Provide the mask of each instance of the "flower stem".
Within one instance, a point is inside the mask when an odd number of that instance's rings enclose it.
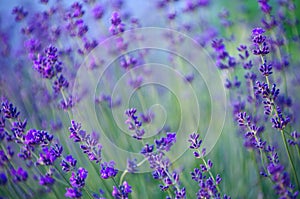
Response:
[[[299,183],[297,175],[293,161],[291,157],[290,151],[289,151],[285,136],[284,132],[282,130],[280,131],[282,136],[282,137],[286,151],[288,155],[289,161],[291,165],[293,173],[294,174],[297,186],[299,189]]]
[[[119,184],[121,184],[124,178],[128,172],[127,168],[123,173],[120,178]],[[145,159],[142,160],[142,161],[137,164],[137,167],[141,166],[143,163],[147,161],[146,157]]]

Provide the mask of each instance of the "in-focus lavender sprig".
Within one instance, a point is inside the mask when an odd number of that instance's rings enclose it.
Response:
[[[118,171],[115,167],[115,162],[113,161],[109,161],[111,162],[105,162],[101,163],[101,168],[100,170],[101,178],[106,179],[115,177],[117,175]]]
[[[269,54],[270,50],[269,49],[269,44],[267,42],[267,37],[264,35],[265,31],[264,29],[260,28],[256,28],[252,30],[252,37],[253,45],[253,49],[252,51],[254,55],[259,55],[263,56]]]
[[[82,130],[81,128],[81,124],[76,122],[72,120],[71,123],[71,127],[69,127],[70,135],[69,137],[75,142],[80,142],[80,147],[83,152],[83,153],[87,154],[88,157],[90,161],[94,161],[97,163],[101,162],[102,158],[101,152],[102,150],[102,146],[99,142],[98,139],[99,138],[94,135],[96,134],[87,134],[86,131]]]
[[[251,119],[252,118],[245,113],[241,113],[237,116],[237,120],[240,126],[246,130],[245,137],[250,144],[254,147],[259,149],[259,154],[261,157],[261,166],[264,167],[264,171],[261,172],[261,175],[266,177],[270,176],[274,184],[274,189],[277,194],[282,197],[289,198],[297,198],[298,192],[293,190],[293,187],[289,179],[289,174],[285,171],[283,166],[279,162],[278,155],[274,147],[267,146],[267,142],[262,140],[260,136],[260,127],[256,127],[256,125],[252,123]],[[267,156],[268,162],[265,162],[263,156]],[[284,172],[284,174],[281,173]]]
[[[132,187],[126,182],[128,181],[124,181],[123,184],[118,187],[114,186],[113,187],[112,196],[116,199],[128,199],[128,194],[132,192]]]
[[[222,179],[218,173],[216,177],[214,177],[210,170],[213,166],[213,162],[209,159],[207,162],[204,158],[206,149],[204,147],[201,152],[200,149],[202,143],[202,140],[200,139],[200,135],[196,133],[192,133],[189,138],[188,142],[190,142],[190,148],[195,152],[193,152],[195,157],[197,158],[201,158],[203,164],[199,164],[199,168],[195,168],[193,172],[191,172],[191,178],[198,183],[199,187],[199,189],[197,193],[197,198],[219,198],[230,199],[231,197],[226,195],[226,193],[222,198],[221,193],[221,192],[218,186],[221,182]]]
[[[132,109],[127,109],[125,112],[126,116],[128,117],[126,121],[125,122],[128,126],[129,130],[130,130],[134,132],[133,138],[138,139],[136,140],[141,140],[143,135],[145,134],[145,132],[143,128],[140,126],[142,126],[142,122],[140,121],[136,115],[137,110],[134,108],[130,108]]]
[[[153,178],[162,182],[159,186],[162,191],[166,191],[173,187],[174,191],[175,198],[186,198],[185,188],[180,189],[179,184],[180,186],[179,177],[179,172],[175,170],[171,171],[170,167],[171,163],[169,159],[166,154],[169,151],[176,141],[176,133],[168,132],[167,131],[166,135],[154,141],[155,145],[146,144],[141,151],[141,153],[149,163],[152,170],[153,170],[152,175]],[[125,123],[129,125],[129,130],[140,130],[142,126],[142,122],[137,119],[139,118],[135,115],[137,110],[134,108],[124,111],[128,117]],[[137,136],[140,135],[136,132]],[[142,129],[142,130],[144,134],[144,130]],[[133,137],[137,139],[134,135]]]

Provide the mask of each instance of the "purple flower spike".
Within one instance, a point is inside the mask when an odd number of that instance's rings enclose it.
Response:
[[[111,17],[111,24],[115,26],[117,26],[122,22],[120,16],[118,12],[113,12],[113,13]]]
[[[175,198],[178,199],[185,199],[186,197],[186,190],[184,186],[180,191],[180,189],[175,191]]]
[[[100,173],[102,178],[105,179],[111,178],[116,176],[118,172],[118,170],[114,168],[115,163],[112,161],[108,162],[110,163],[105,162],[101,164],[101,168]]]
[[[89,172],[85,169],[81,167],[80,167],[77,172],[78,173],[72,172],[72,175],[70,179],[70,184],[71,182],[72,187],[77,188],[83,188],[85,185],[85,181],[87,177],[88,173]]]
[[[67,192],[65,193],[65,197],[72,198],[81,198],[82,194],[80,190],[77,188],[66,188]]]
[[[125,180],[122,185],[118,188],[114,186],[113,188],[112,195],[112,196],[117,199],[126,198],[124,199],[128,198],[129,193],[133,192],[132,191],[131,187],[132,188]]]
[[[155,140],[156,146],[157,149],[160,150],[169,151],[171,147],[176,141],[176,133],[167,133],[167,136],[165,137],[163,137],[157,140]]]
[[[264,64],[260,66],[259,71],[260,69],[260,71],[264,76],[268,76],[272,74],[272,64],[267,64],[265,61]]]
[[[261,35],[265,33],[265,30],[262,28],[254,28],[252,31],[252,35],[255,36]]]
[[[13,11],[12,9],[12,14],[15,15],[15,21],[22,21],[28,14],[29,13],[22,8],[24,7],[14,7]]]
[[[265,31],[264,29],[260,28],[256,28],[252,30],[252,37],[253,45],[253,49],[252,51],[254,55],[259,55],[263,56],[267,54],[269,54],[270,50],[269,51],[269,46],[266,39],[266,36],[263,35]]]
[[[93,9],[92,12],[93,10],[93,15],[95,19],[101,19],[103,16],[105,12],[105,8],[104,7],[100,5],[96,5]]]
[[[192,149],[196,149],[200,148],[202,142],[203,141],[199,139],[199,134],[193,133],[190,135],[190,139],[188,141],[191,143],[190,148]]]
[[[141,128],[142,124],[142,122],[138,120],[138,116],[135,115],[137,111],[135,108],[130,108],[132,109],[128,109],[125,111],[125,115],[128,117],[126,121],[124,122],[128,125],[128,129],[132,131],[134,131],[134,135],[132,135],[134,139],[141,140],[142,138],[142,137],[145,133],[144,129]]]
[[[40,153],[40,156],[38,160],[37,159],[37,164],[44,165],[53,165],[53,164],[57,157],[55,153],[54,155],[53,153],[48,147],[44,147],[43,149],[43,153]]]
[[[152,153],[154,149],[154,145],[152,145],[146,144],[143,148],[141,152],[142,154],[146,156],[147,154],[151,154]]]
[[[64,161],[63,159],[60,165],[62,166],[62,170],[66,172],[70,171],[70,170],[76,166],[77,161],[76,159],[71,156],[73,155],[70,155],[66,156],[66,157]]]
[[[2,111],[5,118],[10,119],[15,119],[19,116],[20,112],[18,112],[16,107],[14,107],[12,103],[8,103],[10,102],[6,100],[4,100],[1,105],[1,111]]]
[[[122,22],[121,18],[118,12],[113,12],[112,16],[111,17],[111,25],[109,29],[109,31],[112,33],[110,34],[116,35],[125,31],[125,26]]]
[[[71,125],[73,126],[69,127],[69,130],[71,134],[70,133],[70,138],[73,139],[74,142],[78,142],[82,141],[82,139],[80,135],[84,133],[81,132],[84,130],[81,130],[81,125],[80,123],[76,123],[76,122],[72,120],[71,123]]]
[[[25,137],[25,143],[29,145],[46,145],[50,142],[52,141],[53,137],[52,135],[48,134],[49,133],[45,131],[41,131],[34,129],[30,129],[27,133]]]
[[[3,185],[5,185],[7,182],[7,178],[4,172],[3,174],[1,171],[0,176],[0,186]]]
[[[45,176],[41,176],[40,179],[39,183],[44,186],[46,186],[53,185],[55,181],[50,175],[46,174]]]
[[[270,11],[271,13],[272,8],[268,3],[269,0],[258,0],[259,5],[262,11],[266,14],[270,14]]]
[[[12,177],[14,182],[17,182],[26,181],[28,177],[28,174],[26,170],[25,170],[21,167],[19,167],[18,170],[12,169],[11,172]]]

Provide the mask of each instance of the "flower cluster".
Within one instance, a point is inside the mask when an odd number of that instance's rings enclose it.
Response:
[[[25,170],[21,167],[19,167],[16,171],[13,167],[11,170],[11,174],[14,182],[19,182],[26,181],[28,177],[28,174],[26,170]]]
[[[186,197],[185,193],[185,188],[180,189],[179,186],[180,183],[179,178],[179,172],[175,170],[172,172],[170,168],[171,167],[171,163],[169,159],[166,155],[166,152],[170,150],[172,146],[176,141],[176,133],[167,133],[166,136],[155,140],[155,146],[153,145],[146,144],[143,148],[141,152],[148,161],[150,165],[150,168],[153,169],[152,175],[154,179],[159,180],[163,183],[159,185],[159,186],[162,191],[167,191],[171,187],[175,188],[174,189],[175,198],[182,198],[182,199]]]
[[[118,171],[114,166],[115,166],[115,162],[113,161],[109,161],[111,162],[105,162],[101,163],[101,171],[100,169],[101,178],[106,179],[115,177],[117,175]]]
[[[61,156],[63,149],[63,147],[57,144],[52,146],[50,147],[52,148],[47,147],[43,147],[41,152],[40,155],[39,159],[37,160],[37,164],[40,165],[45,165],[50,166],[48,165],[53,165],[55,160]]]
[[[0,19],[5,19],[0,27],[0,94],[0,149],[0,198],[93,198],[97,199],[112,198],[118,199],[139,198],[220,198],[229,199],[228,193],[235,198],[268,198],[295,199],[299,197],[300,186],[298,157],[300,153],[299,112],[299,89],[300,82],[297,56],[300,50],[297,8],[299,2],[291,0],[271,1],[267,0],[247,1],[232,0],[232,4],[240,9],[224,9],[229,2],[204,0],[157,0],[139,4],[121,0],[114,0],[99,2],[95,0],[58,1],[41,0],[28,3],[21,1],[16,6],[6,5],[1,10]],[[211,80],[214,84],[215,77],[223,82],[236,125],[227,124],[221,139],[207,158],[206,149],[198,133],[193,133],[184,139],[182,131],[206,129],[205,123],[213,116],[209,95],[201,89]],[[162,102],[168,116],[164,122],[162,115],[155,115],[149,111],[139,114],[136,108],[125,109],[125,123],[134,138],[118,135],[121,131],[112,113],[119,112],[120,108],[128,105],[123,95],[129,88],[137,93],[136,98],[127,102],[133,106],[140,105],[144,108]],[[93,131],[87,133],[78,122],[73,120],[84,111],[90,116],[94,108],[102,128],[92,127]],[[192,109],[194,104],[190,105],[186,86],[194,90],[204,114],[201,121],[197,121],[198,110],[182,111],[187,106]],[[185,84],[179,82],[171,75],[156,72],[148,63],[168,63]],[[128,150],[127,167],[123,154],[105,147],[107,139],[101,134],[107,131],[110,135],[109,142],[117,141]],[[215,75],[208,79],[199,78],[198,66],[210,64],[210,58],[214,59],[216,68],[210,68]],[[95,91],[100,92],[95,99],[96,106],[82,110],[93,99],[90,95],[94,87],[87,83],[95,83],[94,74],[102,75]],[[185,153],[174,162],[171,156],[180,151],[174,147],[184,147],[178,140],[188,144],[193,155]],[[208,50],[206,62],[192,63],[193,58],[204,58],[199,54],[194,54],[195,48]],[[123,77],[128,82],[118,94],[118,98],[113,99],[114,86]],[[231,141],[235,131],[244,145]],[[150,166],[152,180],[145,174],[136,174],[143,171]],[[151,80],[163,80],[163,84],[148,87],[148,83],[157,84]],[[162,35],[157,28],[140,28],[149,25],[164,28]],[[17,105],[19,109],[3,97],[8,95]],[[84,118],[81,122],[94,123],[94,119]],[[231,169],[235,170],[239,177],[226,172]],[[171,83],[172,89],[168,92],[165,83]],[[195,45],[184,45],[192,38]],[[41,84],[36,75],[44,79],[46,84]],[[236,191],[230,185],[235,183],[240,191]],[[65,132],[65,127],[69,122],[69,131]],[[159,192],[152,191],[154,185]],[[213,125],[222,121],[214,120]],[[224,172],[217,175],[216,170]],[[34,69],[28,71],[28,65]],[[113,156],[120,158],[117,162]]]
[[[134,133],[133,138],[138,139],[136,140],[141,140],[143,135],[146,133],[142,127],[141,129],[142,123],[138,118],[139,117],[135,115],[137,111],[135,108],[130,108],[132,109],[127,109],[125,112],[126,116],[128,117],[126,121],[124,122],[128,125],[128,129],[135,132]]]
[[[278,154],[275,150],[275,147],[268,146],[265,150],[267,154],[267,158],[269,162],[267,165],[267,173],[261,172],[261,176],[262,175],[266,177],[270,177],[274,184],[274,189],[276,193],[276,194],[280,196],[280,198],[289,198],[294,199],[292,198],[297,198],[299,192],[294,190],[294,186],[292,185],[290,180],[289,173],[285,171],[284,165],[280,164]]]
[[[75,168],[77,161],[72,155],[69,155],[64,158],[66,159],[63,159],[60,165],[61,166],[63,171],[68,172],[73,169]]]
[[[232,68],[236,66],[236,61],[234,57],[230,56],[228,52],[227,53],[226,48],[224,44],[222,39],[214,39],[212,43],[212,47],[214,48],[216,55],[217,59],[216,64],[219,69],[225,69]]]
[[[82,8],[82,4],[81,4],[78,2],[74,2],[71,6],[65,17],[65,21],[67,21],[67,25],[66,28],[68,31],[71,37],[75,37],[76,36],[81,38],[82,37],[87,33],[88,29],[88,27],[84,22],[82,18],[85,12],[84,11]]]
[[[244,132],[244,145],[248,148],[256,149],[257,155],[260,157],[261,161],[260,167],[262,167],[261,176],[270,177],[274,186],[275,193],[281,197],[279,198],[296,198],[298,194],[290,180],[289,173],[286,171],[284,166],[279,162],[278,155],[274,147],[266,140],[262,134],[262,132],[266,131],[265,126],[259,124],[263,118],[267,118],[271,116],[270,121],[274,129],[278,129],[282,135],[284,143],[286,147],[286,141],[284,129],[290,122],[289,114],[286,117],[281,109],[280,105],[285,104],[281,102],[280,91],[275,83],[271,85],[269,77],[273,74],[271,62],[267,62],[266,55],[270,53],[268,39],[264,34],[265,30],[261,28],[255,28],[252,32],[252,36],[253,48],[252,53],[260,58],[262,63],[258,69],[262,76],[260,77],[266,80],[256,80],[258,78],[253,72],[249,71],[244,77],[250,82],[248,83],[251,99],[247,102],[255,102],[255,108],[259,109],[263,106],[265,117],[256,112],[252,113],[248,113],[244,112],[245,106],[236,114],[236,119],[239,125]],[[268,14],[271,10],[271,8],[267,3],[267,1],[259,1],[261,7],[264,12]],[[250,56],[245,54],[240,56],[241,60],[245,61],[245,58]],[[244,63],[243,68],[250,71],[253,67],[245,67]],[[293,144],[293,140],[291,139],[287,141],[291,144]],[[286,149],[289,157],[291,153]],[[292,168],[294,170],[293,162],[291,162]],[[237,49],[242,52],[242,47]],[[297,182],[297,176],[295,173],[296,180]],[[263,160],[267,157],[267,161]]]
[[[193,172],[191,172],[192,181],[193,180],[197,182],[199,186],[199,189],[197,193],[197,198],[221,198],[221,194],[220,190],[218,186],[221,183],[222,179],[218,173],[214,179],[214,177],[210,171],[213,166],[213,162],[209,159],[207,162],[204,158],[206,149],[204,147],[201,152],[201,157],[200,154],[200,149],[202,141],[199,134],[193,133],[192,133],[189,140],[190,144],[190,148],[194,150],[194,156],[197,158],[201,158],[203,164],[199,164],[199,168],[195,168]],[[226,199],[232,198],[224,194],[223,198]]]
[[[118,12],[113,12],[111,18],[111,25],[109,29],[109,31],[110,31],[112,35],[116,35],[121,33],[125,31],[125,26],[122,22],[120,15]]]
[[[77,173],[73,172],[72,171],[72,175],[70,179],[70,182],[73,188],[83,188],[85,185],[85,181],[87,177],[88,173],[89,172],[85,169],[81,167],[79,169],[78,167]]]
[[[128,194],[132,192],[132,187],[125,181],[124,180],[123,184],[118,187],[114,186],[113,187],[112,196],[116,199],[128,199]]]
[[[70,134],[71,133],[69,137],[75,142],[79,142],[81,143],[80,148],[82,149],[83,153],[87,154],[88,157],[90,161],[94,161],[97,163],[99,163],[102,159],[101,154],[102,146],[99,142],[99,138],[96,133],[88,134],[83,130],[81,130],[81,124],[76,122],[72,120],[71,123],[71,125],[73,126],[69,127]]]
[[[13,11],[12,9],[12,14],[15,15],[15,21],[22,21],[28,14],[28,12],[24,10],[25,9],[21,6],[19,7],[14,7]]]
[[[53,141],[54,136],[46,131],[42,130],[32,129],[26,130],[27,124],[27,120],[21,121],[20,114],[15,106],[7,100],[3,100],[1,103],[2,105],[0,110],[1,124],[1,142],[2,149],[7,148],[4,150],[0,150],[0,168],[10,174],[6,177],[6,173],[2,173],[1,179],[1,183],[4,184],[7,182],[7,177],[16,183],[21,182],[26,183],[32,177],[30,169],[33,164],[37,165],[45,165],[47,169],[46,173],[40,172],[39,176],[33,177],[38,180],[39,184],[44,187],[46,191],[50,191],[52,185],[56,182],[53,176],[54,172],[52,168],[54,165],[56,160],[61,157],[63,151],[63,147],[55,141]],[[18,156],[20,159],[18,169],[11,161],[17,148],[19,151]],[[31,193],[21,193],[26,195],[26,197],[32,197]],[[36,154],[40,151],[39,155]],[[22,165],[23,163],[26,167]]]
[[[42,131],[34,129],[30,129],[25,136],[25,143],[28,145],[39,145],[44,146],[42,145],[47,145],[52,141],[53,137],[53,135],[51,135],[47,132],[46,131]]]
[[[239,126],[243,128],[246,132],[244,135],[245,139],[244,141],[244,145],[249,148],[265,149],[264,148],[266,144],[266,141],[262,140],[261,137],[261,133],[262,133],[264,129],[262,126],[258,126],[254,123],[251,121],[251,117],[245,112],[242,112],[237,115],[237,119]]]
[[[266,38],[266,36],[264,36],[265,30],[261,28],[256,28],[252,30],[252,35],[253,47],[254,49],[252,51],[254,55],[259,55],[263,56],[270,53],[269,47]]]
[[[69,83],[64,76],[64,75],[61,74],[62,70],[62,63],[58,58],[58,52],[57,48],[53,46],[50,46],[44,50],[44,55],[40,54],[39,53],[35,60],[33,60],[34,64],[34,69],[39,72],[42,76],[44,78],[50,79],[54,79],[53,85],[52,86],[55,93],[57,93],[64,89],[68,88],[69,84]]]

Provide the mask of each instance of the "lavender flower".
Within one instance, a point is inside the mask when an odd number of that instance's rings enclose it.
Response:
[[[236,66],[236,61],[234,57],[230,56],[228,52],[227,53],[226,48],[224,44],[222,39],[214,39],[212,42],[212,47],[214,48],[216,55],[217,59],[216,61],[216,65],[219,69],[224,70],[222,69],[227,69],[232,68]]]
[[[266,36],[262,35],[265,33],[265,30],[261,28],[256,28],[252,30],[252,37],[253,45],[254,49],[252,51],[254,55],[259,55],[263,56],[270,53],[268,44],[266,40]]]
[[[101,171],[100,169],[101,178],[105,179],[112,178],[116,176],[118,172],[118,170],[114,168],[115,164],[115,162],[114,161],[110,161],[109,163],[107,162],[101,163]]]
[[[175,193],[175,198],[178,199],[185,199],[186,197],[186,190],[184,186],[181,190],[176,190]]]
[[[49,186],[54,184],[55,182],[54,178],[52,178],[52,176],[48,174],[44,175],[46,176],[41,176],[39,182],[41,185],[45,186]]]
[[[138,171],[137,166],[138,168],[137,164],[137,160],[135,159],[132,160],[128,159],[127,162],[127,169],[129,173],[134,173]]]
[[[74,18],[81,18],[85,12],[82,10],[82,5],[78,2],[74,2],[71,6],[71,12],[69,14]]]
[[[176,133],[170,133],[168,132],[166,137],[163,137],[159,139],[155,140],[155,142],[157,150],[160,150],[169,151],[172,146],[176,141]]]
[[[6,177],[5,173],[1,172],[0,175],[0,186],[2,186],[6,184],[8,180],[7,179],[7,175]]]
[[[121,33],[125,31],[125,26],[122,22],[121,18],[118,12],[113,12],[111,18],[111,25],[109,29],[109,31],[110,31],[112,35],[116,35]]]
[[[258,0],[259,5],[262,11],[266,14],[270,14],[270,13],[272,9],[272,7],[268,4],[268,0]]]
[[[271,75],[272,73],[272,64],[268,64],[265,62],[264,61],[263,65],[261,65],[259,69],[262,74],[262,75],[267,76]]]
[[[3,113],[5,118],[8,119],[15,119],[19,116],[20,112],[18,112],[16,107],[13,106],[13,104],[8,102],[8,100],[4,100],[3,102],[2,100],[1,106],[1,110]]]
[[[76,1],[69,3],[61,0],[54,3],[47,0],[39,0],[34,3],[19,5],[8,11],[3,8],[0,19],[7,19],[0,29],[0,71],[4,71],[0,77],[0,94],[16,97],[15,101],[22,106],[18,109],[6,99],[2,100],[0,108],[0,174],[1,198],[19,198],[50,197],[54,194],[58,197],[79,198],[92,197],[102,199],[106,196],[101,189],[97,194],[89,194],[90,189],[100,185],[96,178],[94,186],[88,188],[88,176],[95,165],[99,165],[100,179],[110,179],[116,184],[104,188],[108,198],[129,198],[131,193],[135,192],[133,196],[147,194],[151,197],[151,193],[143,193],[139,183],[129,181],[147,160],[154,178],[162,193],[156,197],[175,198],[193,197],[187,184],[188,180],[180,172],[189,169],[183,165],[177,169],[169,157],[178,138],[172,129],[176,128],[176,116],[168,117],[167,123],[161,132],[154,138],[145,138],[145,124],[151,125],[154,116],[147,112],[139,114],[135,108],[126,110],[126,123],[134,138],[132,150],[142,143],[141,155],[145,158],[140,162],[128,159],[126,169],[120,177],[119,185],[116,181],[118,172],[114,162],[102,162],[102,146],[99,142],[99,133],[84,131],[79,123],[72,120],[68,135],[63,134],[63,129],[53,125],[51,117],[59,116],[58,121],[63,126],[67,115],[74,106],[77,100],[85,97],[84,92],[78,93],[79,97],[69,94],[70,86],[74,86],[76,94],[76,72],[79,67],[84,69],[85,64],[81,65],[83,58],[88,57],[87,71],[92,73],[106,65],[107,56],[98,59],[95,47],[100,43],[112,58],[120,55],[120,68],[106,70],[103,84],[109,89],[101,91],[103,95],[96,99],[96,103],[111,108],[121,105],[122,95],[115,102],[107,93],[112,88],[109,84],[121,77],[123,73],[154,59],[166,59],[165,55],[157,56],[158,51],[136,49],[128,54],[132,44],[147,41],[144,35],[139,35],[139,28],[143,25],[165,26],[192,35],[202,47],[211,44],[215,65],[222,70],[220,74],[228,90],[233,113],[237,120],[246,149],[239,152],[250,151],[255,156],[249,160],[243,154],[243,165],[256,160],[257,169],[267,178],[267,183],[258,179],[254,184],[259,193],[251,192],[248,196],[247,187],[234,194],[236,198],[255,197],[270,197],[268,188],[272,186],[278,198],[297,198],[299,190],[297,164],[293,164],[300,146],[299,134],[296,130],[299,118],[296,110],[299,108],[297,88],[300,81],[293,73],[297,74],[297,55],[299,51],[299,36],[296,3],[291,0],[257,0],[257,5],[263,13],[261,20],[259,15],[253,15],[251,20],[247,20],[247,13],[253,9],[252,4],[240,3],[240,12],[229,12],[225,9],[219,11],[214,9],[220,6],[208,7],[213,2],[209,0],[159,0],[147,2],[153,10],[141,8],[139,12],[131,10],[132,6],[123,0],[113,0],[99,3],[95,0]],[[192,182],[198,190],[193,198],[231,198],[222,194],[220,189],[223,175],[213,173],[219,163],[205,158],[206,152],[199,134],[193,133],[188,140],[196,161],[200,161],[191,173]],[[179,63],[171,52],[172,67],[183,74],[186,85],[192,82],[196,89],[199,82],[195,72],[189,68],[191,64]],[[259,24],[262,28],[253,28],[250,45],[239,45],[235,57],[232,51],[235,41],[245,38],[234,30],[240,27],[253,27]],[[151,74],[151,67],[141,74],[137,74],[130,78],[127,85],[137,90]],[[186,37],[173,37],[177,34],[168,34],[166,40],[171,48],[176,50],[182,45]],[[34,85],[34,76],[27,70],[28,58],[37,74],[51,85]],[[68,147],[68,152],[80,157],[74,149],[80,149],[90,159],[81,167],[77,166],[83,160],[72,154],[63,154],[63,147]],[[283,156],[278,160],[282,147],[275,130],[282,135],[288,158]],[[59,133],[62,139],[66,136],[70,138],[66,146],[61,145],[53,133]],[[117,43],[108,44],[106,38],[108,30]],[[64,179],[70,186],[64,191],[59,186]],[[158,89],[158,96],[167,99],[164,89]],[[57,103],[55,107],[64,110],[51,111],[53,101]],[[21,119],[19,110],[25,110],[26,119]],[[107,121],[105,130],[110,129],[113,123]],[[69,141],[78,143],[78,148],[71,147]],[[132,30],[126,38],[124,32],[128,27]],[[287,67],[289,70],[280,74],[274,73]],[[152,16],[138,19],[140,11],[145,11],[142,16]],[[155,8],[160,9],[158,15],[150,15],[149,11],[157,14]],[[215,14],[220,23],[212,23]],[[165,17],[157,25],[159,15]],[[151,99],[146,99],[144,103],[148,105]],[[100,21],[108,17],[110,22]],[[185,58],[194,58],[192,53]],[[109,28],[101,30],[107,23]],[[237,183],[243,185],[238,177]],[[69,69],[64,71],[66,63]],[[152,24],[151,18],[157,21]],[[287,93],[295,95],[287,97]],[[51,92],[45,91],[46,86]],[[200,98],[206,100],[206,95]],[[109,113],[108,121],[112,119]],[[29,121],[34,121],[34,127]],[[290,164],[285,162],[289,158]],[[151,182],[147,178],[145,183]],[[127,174],[132,176],[125,178]],[[233,149],[230,145],[228,150]]]
[[[81,130],[81,124],[76,122],[72,120],[71,122],[72,126],[73,127],[69,127],[70,134],[70,138],[73,139],[74,142],[81,142],[80,148],[82,149],[83,153],[87,154],[89,159],[98,163],[102,160],[101,154],[102,148],[102,146],[99,142],[98,144],[98,139],[93,133],[92,135],[88,134],[83,130]]]
[[[58,158],[57,157],[55,154],[53,154],[52,150],[47,147],[43,147],[43,152],[39,154],[41,155],[40,156],[38,160],[37,159],[37,164],[40,165],[45,165],[50,166],[48,165],[53,165],[54,161]]]
[[[62,72],[62,63],[58,58],[57,48],[53,46],[50,45],[49,47],[44,50],[44,55],[40,54],[38,54],[36,58],[33,59],[34,66],[33,66],[35,70],[41,74],[43,78],[54,80],[52,86],[55,93],[57,93],[64,89],[68,89],[69,83],[61,72]]]
[[[200,135],[194,132],[195,133],[193,133],[190,135],[190,139],[188,140],[191,144],[189,147],[192,149],[199,149],[201,145],[202,141],[202,140],[199,139],[199,137]]]
[[[280,198],[297,198],[299,192],[295,190],[294,189],[293,185],[291,183],[289,175],[284,169],[284,165],[283,167],[279,162],[279,160],[277,152],[275,151],[275,147],[268,146],[269,147],[265,151],[269,154],[267,157],[269,161],[268,165],[267,166],[267,170],[269,174],[266,174],[266,176],[270,176],[274,184],[274,189],[276,193],[276,194],[280,196]]]
[[[60,108],[66,111],[67,110],[72,109],[70,108],[74,107],[75,103],[72,96],[70,95],[67,99],[63,100],[65,99],[61,100],[60,104]],[[58,87],[55,88],[53,87],[57,92],[62,88],[66,86],[68,87],[69,86],[65,85],[69,83],[65,80],[64,79],[64,83],[63,83]]]
[[[218,187],[222,179],[218,173],[215,179],[214,177],[210,171],[213,166],[213,163],[210,159],[206,162],[204,158],[205,153],[206,152],[202,150],[202,156],[201,158],[204,164],[199,164],[199,168],[195,168],[193,172],[191,172],[191,178],[198,183],[199,187],[199,189],[197,193],[197,198],[221,198],[220,194],[221,194],[220,190]],[[195,133],[192,133],[189,140],[188,140],[191,144],[190,143],[190,148],[194,150],[194,154],[196,158],[200,158],[200,147],[202,142],[203,141],[199,139],[200,135]],[[224,194],[223,198],[230,198],[229,196],[225,195]]]
[[[85,185],[85,181],[88,175],[88,171],[85,169],[81,167],[79,169],[78,167],[77,173],[73,172],[72,171],[72,175],[70,179],[70,182],[73,188],[83,188]]]
[[[64,159],[63,159],[60,165],[61,165],[63,171],[68,172],[73,168],[75,168],[77,161],[76,159],[71,156],[73,155],[69,155]]]
[[[80,123],[76,123],[76,122],[72,120],[71,123],[71,125],[73,126],[69,127],[69,130],[71,134],[70,133],[70,138],[73,139],[74,142],[80,142],[84,139],[80,136],[85,135],[85,131],[81,130],[81,125]]]
[[[22,6],[18,7],[14,7],[12,11],[12,14],[15,15],[15,21],[16,21],[18,22],[23,20],[28,14],[28,12],[24,10]]]
[[[54,80],[53,84],[53,88],[56,93],[58,93],[61,89],[66,88],[68,88],[69,84],[69,83],[65,78],[63,75],[61,75],[55,80]]]
[[[118,187],[113,186],[112,196],[116,199],[128,199],[128,194],[132,192],[132,188],[125,180],[122,185],[117,188]]]
[[[11,175],[14,182],[19,182],[26,181],[28,177],[28,174],[26,170],[25,170],[21,167],[19,167],[16,171],[13,167],[11,170]]]
[[[104,7],[100,5],[96,5],[93,9],[92,12],[93,10],[93,15],[95,19],[101,19],[103,16],[105,12],[105,11]]]
[[[81,198],[82,194],[80,190],[77,188],[66,188],[67,192],[65,193],[65,197],[72,198]]]
[[[25,136],[25,144],[32,145],[46,145],[53,140],[53,135],[51,135],[47,132],[46,131],[42,131],[34,129],[30,129]]]
[[[299,140],[300,136],[300,133],[296,132],[298,131],[293,131],[291,134],[291,138],[293,139],[289,139],[288,142],[290,145],[295,146],[293,145],[298,145],[299,148],[300,146],[300,138]]]
[[[145,133],[144,129],[141,128],[142,124],[142,122],[137,119],[139,118],[135,115],[137,110],[135,109],[136,108],[126,109],[125,114],[126,114],[128,118],[125,122],[128,126],[129,130],[134,131],[135,135],[134,133],[133,138],[138,139],[136,140],[141,140],[143,135],[145,134]]]

